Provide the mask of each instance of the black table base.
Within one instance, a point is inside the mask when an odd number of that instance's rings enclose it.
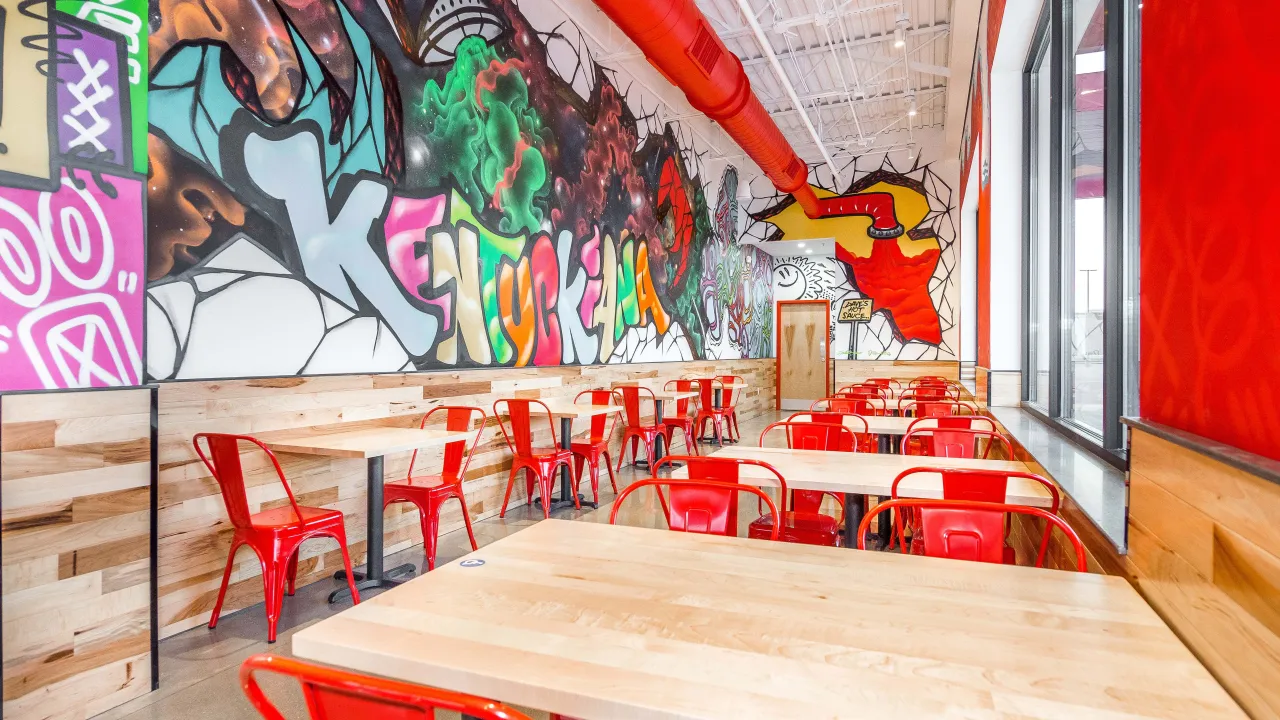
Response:
[[[411,563],[399,566],[384,572],[384,543],[383,500],[384,458],[379,456],[367,459],[367,505],[366,568],[363,573],[355,572],[357,590],[390,588],[411,579],[416,573],[416,568]],[[343,587],[330,594],[327,602],[334,603],[351,597],[349,588]],[[333,578],[346,582],[346,571],[338,571]]]
[[[584,496],[579,494],[577,505],[575,505],[573,487],[571,466],[565,464],[561,469],[560,493],[559,497],[552,500],[550,507],[551,511],[566,507],[589,507],[593,509],[598,507],[597,503],[587,500]],[[567,451],[571,449],[572,417],[561,417],[560,438],[561,448]],[[540,507],[542,503],[542,497],[534,499],[533,504]],[[584,471],[587,469],[584,463]]]

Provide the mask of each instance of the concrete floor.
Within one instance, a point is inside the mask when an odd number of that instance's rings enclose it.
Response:
[[[326,596],[341,585],[336,581],[321,581],[298,589],[295,597],[285,597],[276,644],[267,644],[265,610],[261,603],[222,617],[214,631],[201,626],[160,642],[160,689],[95,717],[95,720],[256,720],[260,717],[248,703],[239,687],[238,669],[245,658],[262,651],[289,656],[293,633],[350,606],[349,602],[328,606]],[[495,517],[474,523],[475,540],[482,547],[544,519],[540,510],[523,505],[508,512],[505,520]],[[309,717],[295,683],[266,676],[259,682],[289,720]],[[661,522],[654,495],[637,493],[619,516],[618,524],[658,527]],[[608,523],[614,497],[606,474],[602,478],[599,510],[565,508],[551,513],[556,518]],[[472,551],[464,530],[441,535],[437,553],[437,564],[447,563]],[[771,412],[741,424],[742,443],[755,445],[764,426],[781,417]],[[410,562],[420,569],[424,566],[423,547],[418,545],[386,558],[386,568]],[[625,465],[617,478],[620,489],[634,479],[650,476],[646,470]],[[457,718],[457,714],[441,712],[437,716],[442,720]],[[683,445],[677,438],[674,451],[684,453]],[[536,719],[546,715],[528,711]],[[584,482],[581,488],[589,493],[589,485]]]

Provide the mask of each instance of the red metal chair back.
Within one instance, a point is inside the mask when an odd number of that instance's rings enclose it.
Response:
[[[626,427],[643,427],[641,401],[642,397],[646,394],[651,402],[656,402],[656,397],[650,388],[639,386],[629,385],[616,388],[613,392],[621,399],[620,403],[623,407],[624,422]]]
[[[1056,486],[1044,477],[1027,472],[978,469],[953,469],[934,467],[915,467],[901,472],[891,485],[891,497],[899,498],[898,487],[903,480],[915,474],[939,474],[942,478],[943,500],[971,500],[987,502],[1006,502],[1008,481],[1012,478],[1021,478],[1040,483],[1048,492],[1051,499],[1050,512],[1057,514],[1060,507],[1060,495]]]
[[[736,497],[743,493],[754,495],[768,508],[773,517],[778,518],[777,507],[769,496],[754,486],[716,480],[694,479],[683,480],[675,479],[647,478],[637,481],[625,488],[616,499],[609,521],[613,525],[625,499],[635,491],[643,487],[654,486],[662,498],[661,487],[666,486],[671,495],[669,509],[664,501],[664,509],[670,530],[697,533],[736,536]],[[775,521],[770,540],[777,540],[781,523]]]
[[[864,383],[865,384],[852,384],[841,387],[835,394],[838,396],[848,396],[860,398],[887,398],[889,394],[888,388]]]
[[[855,437],[855,442],[851,449],[843,446],[837,449],[841,451],[868,452],[874,452],[872,445],[873,438],[870,433],[869,424],[863,415],[856,413],[825,411],[796,412],[787,418],[788,421],[834,424],[841,425],[850,430]],[[861,430],[847,427],[851,421],[856,425],[861,424]]]
[[[509,448],[513,454],[524,456],[532,456],[532,431],[531,427],[534,405],[538,406],[545,414],[553,445],[556,444],[554,425],[549,407],[540,400],[519,398],[520,399],[501,399],[494,402],[493,411]],[[499,410],[500,405],[504,406],[511,426],[511,433],[507,429],[507,423],[502,420],[503,411]]]
[[[284,716],[265,695],[257,682],[256,673],[265,671],[294,678],[299,682],[311,720],[347,720],[357,718],[384,720],[433,720],[437,709],[451,711],[482,720],[530,720],[526,715],[493,701],[460,693],[367,676],[275,655],[260,654],[249,657],[241,666],[240,675],[241,688],[252,705],[265,720],[285,720]]]
[[[786,483],[780,472],[767,462],[753,459],[717,457],[713,456],[669,455],[658,462],[654,469],[655,474],[663,467],[678,462],[686,464],[689,479],[702,479],[735,484],[739,482],[741,468],[745,466],[759,467],[769,472],[779,489],[783,510],[787,509],[786,501],[787,495]],[[736,493],[729,497],[727,534],[737,535],[738,503],[739,497]],[[659,498],[663,505],[664,513],[668,511],[664,497],[659,489]],[[676,501],[673,496],[673,508]]]
[[[936,384],[940,383],[944,384],[948,383],[946,377],[933,375],[931,376],[917,376],[910,381],[908,385],[910,387],[915,387],[922,384],[927,384],[931,383]]]
[[[271,462],[284,489],[300,526],[302,517],[298,504],[275,455],[267,446],[253,436],[218,433],[199,433],[193,436],[193,444],[199,457],[219,485],[227,512],[233,527],[243,530],[252,529],[251,512],[248,504],[244,473],[238,444],[242,441],[255,445],[265,453]],[[201,440],[205,441],[208,453],[201,446]]]
[[[1049,533],[1056,527],[1067,536],[1075,552],[1078,572],[1087,572],[1087,558],[1082,541],[1071,527],[1060,517],[1043,509],[1012,504],[963,500],[904,499],[898,498],[878,504],[863,517],[858,530],[858,547],[865,550],[865,538],[871,519],[882,512],[896,509],[904,513],[919,512],[925,552],[928,556],[979,561],[1000,564],[1004,563],[1004,540],[1002,530],[1005,516],[1011,514],[1025,515],[1045,520],[1047,532],[1035,567],[1043,567]]]
[[[677,392],[688,392],[696,390],[696,383],[692,380],[682,379],[680,380],[669,381],[664,385],[664,389],[669,391],[673,389]],[[681,418],[688,416],[690,398],[686,397],[675,400],[675,416]],[[692,400],[695,404],[695,413],[697,400]]]
[[[610,405],[616,397],[613,391],[602,389],[594,389],[580,392],[574,399],[574,403],[578,404],[583,397],[589,397],[589,405]],[[605,415],[593,415],[591,420],[589,440],[593,443],[603,442],[605,438],[612,437],[614,428],[610,428],[607,436],[605,432],[609,417]],[[616,427],[616,413],[613,422]]]
[[[967,429],[984,429],[993,432],[997,432],[997,426],[992,418],[981,415],[942,415],[931,417],[927,416],[919,417],[908,426],[908,432],[920,428]],[[975,422],[985,423],[985,428],[974,427]]]
[[[479,412],[480,422],[469,449],[465,440],[458,440],[446,444],[444,449],[442,471],[442,477],[463,477],[480,439],[487,416],[482,408],[467,406],[442,406],[435,407],[425,415],[420,423],[420,428],[425,428],[432,417],[440,412],[446,412],[445,429],[450,432],[462,432],[470,429],[473,415]],[[418,452],[415,448],[412,454],[406,477],[411,479]]]
[[[886,389],[887,390],[892,390],[891,386],[897,386],[900,390],[902,386],[900,382],[892,378],[867,378],[866,383],[875,385]]]
[[[743,381],[742,376],[732,375],[721,375],[714,379],[721,382],[723,387],[722,398],[722,406],[726,408],[730,408],[734,406],[734,398],[736,394],[736,390],[728,386],[738,381]]]
[[[837,413],[836,422],[800,421],[787,420],[775,422],[767,426],[762,432],[759,439],[760,446],[765,446],[765,437],[771,432],[778,429],[784,429],[788,448],[802,450],[813,450],[855,452],[857,439],[853,431],[841,424],[842,417]]]
[[[1013,459],[1012,446],[1004,436],[993,431],[958,428],[939,427],[935,428],[923,427],[909,430],[904,436],[902,442],[904,454],[954,458],[988,459],[993,448],[999,446],[1003,448],[1005,459]],[[987,440],[985,447],[979,457],[977,452],[979,440]]]
[[[715,378],[705,378],[701,379],[691,379],[696,386],[699,393],[699,401],[703,410],[710,411],[715,407],[714,402],[714,390],[718,388],[722,390],[722,401],[723,399],[723,382]]]
[[[929,417],[940,417],[950,415],[956,415],[966,412],[971,415],[976,414],[976,408],[967,402],[945,399],[923,401],[913,397],[900,397],[898,403],[899,414],[913,416],[918,418]]]

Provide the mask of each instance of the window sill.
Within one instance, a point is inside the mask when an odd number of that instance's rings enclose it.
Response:
[[[1043,421],[1027,410],[1015,407],[990,407],[989,411],[1024,449],[1062,489],[1122,555],[1127,551],[1127,485],[1124,472],[1080,447],[1065,437],[1057,427]]]

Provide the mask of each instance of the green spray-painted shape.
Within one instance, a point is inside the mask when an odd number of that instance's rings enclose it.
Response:
[[[639,323],[638,305],[636,295],[635,244],[632,238],[628,238],[623,244],[621,250],[621,268],[617,275],[617,301],[614,330],[615,342],[620,341],[626,328]]]
[[[455,227],[464,222],[476,229],[482,306],[486,328],[494,358],[500,364],[508,364],[514,357],[514,350],[503,330],[498,300],[498,270],[505,259],[516,264],[526,243],[526,235],[505,236],[489,230],[482,225],[471,208],[457,192],[453,192],[450,203],[450,223]],[[459,258],[459,262],[467,262],[465,258]]]
[[[549,195],[546,164],[540,150],[545,129],[537,112],[529,105],[528,90],[517,60],[503,60],[482,38],[475,36],[463,40],[457,47],[455,62],[439,86],[434,79],[427,81],[419,110],[426,129],[425,145],[432,150],[424,168],[425,183],[438,186],[450,178],[472,208],[494,207],[502,213],[498,231],[511,234],[537,231],[543,223],[545,198]]]

